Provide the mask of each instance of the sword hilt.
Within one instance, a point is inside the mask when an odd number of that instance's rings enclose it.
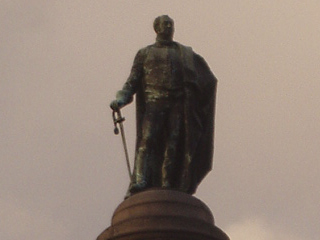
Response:
[[[113,115],[114,129],[114,134],[117,135],[119,134],[119,130],[117,124],[119,124],[123,122],[124,120],[125,122],[125,118],[122,117],[121,114],[120,110],[113,110],[112,117]]]

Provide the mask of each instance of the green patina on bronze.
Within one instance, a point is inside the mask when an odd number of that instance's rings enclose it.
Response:
[[[202,57],[197,54],[190,48],[173,41],[174,21],[165,14],[155,19],[154,28],[157,34],[156,42],[138,51],[129,77],[121,90],[117,92],[116,99],[110,105],[112,109],[117,110],[133,101],[133,96],[136,95],[137,136],[134,168],[128,192],[128,196],[134,193],[153,187],[159,187],[179,190],[190,194],[194,193],[198,185],[212,167],[215,101],[217,80]]]

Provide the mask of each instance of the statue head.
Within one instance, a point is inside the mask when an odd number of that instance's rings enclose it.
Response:
[[[158,17],[154,20],[154,22],[153,26],[155,31],[157,34],[157,38],[159,38],[163,40],[171,40],[173,39],[174,29],[174,21],[167,15],[163,15]]]

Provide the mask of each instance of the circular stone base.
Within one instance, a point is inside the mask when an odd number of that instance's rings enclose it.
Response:
[[[115,211],[113,216],[111,226],[101,233],[97,240],[107,240],[111,239],[128,240],[154,239],[169,240],[178,239],[225,240],[229,239],[227,235],[214,225],[214,219],[210,210],[205,204],[198,199],[186,193],[170,190],[157,189],[146,191],[133,195],[121,203]]]

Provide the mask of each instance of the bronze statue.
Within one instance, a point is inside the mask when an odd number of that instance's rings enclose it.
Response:
[[[154,187],[159,187],[179,190],[190,194],[194,193],[198,185],[207,173],[211,170],[212,165],[214,122],[214,111],[217,80],[202,57],[197,54],[190,48],[173,41],[174,23],[170,16],[164,15],[156,18],[154,22],[154,29],[157,35],[155,43],[139,50],[134,60],[130,76],[120,91],[116,94],[116,100],[111,102],[110,107],[116,111],[133,101],[134,93],[136,97],[136,117],[137,131],[136,148],[134,168],[129,188],[128,195]]]

